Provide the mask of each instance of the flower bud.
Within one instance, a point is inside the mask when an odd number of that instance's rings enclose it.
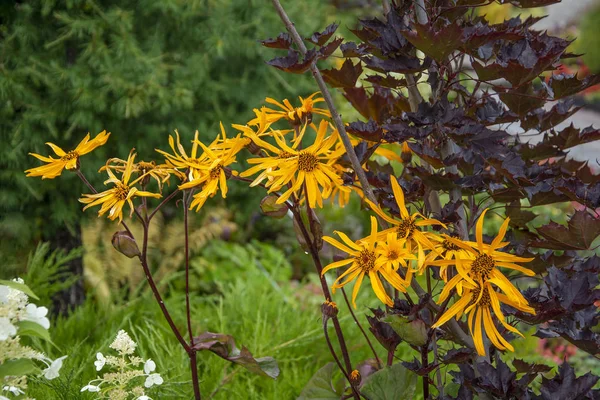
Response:
[[[353,387],[357,387],[360,385],[361,381],[361,375],[359,371],[355,369],[351,372],[349,377],[350,382]]]
[[[286,203],[277,204],[278,197],[274,195],[268,195],[262,199],[260,205],[261,210],[265,215],[276,218],[282,218],[286,216],[289,208]]]
[[[337,316],[339,311],[337,306],[336,303],[328,300],[327,300],[321,305],[321,309],[322,313],[324,319],[327,319],[332,318]]]
[[[409,163],[410,163],[412,159],[412,151],[408,145],[409,144],[405,141],[402,145],[401,150],[401,158],[404,164]]]
[[[427,327],[424,322],[424,321],[418,318],[412,319],[396,314],[391,314],[382,320],[389,324],[396,333],[406,342],[415,346],[424,346],[427,342]]]
[[[141,254],[134,238],[126,231],[117,231],[113,236],[111,241],[114,248],[119,252],[130,258],[142,255]]]

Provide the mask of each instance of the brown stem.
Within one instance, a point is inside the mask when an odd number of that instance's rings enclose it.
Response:
[[[318,273],[323,292],[326,300],[331,301],[331,295],[326,281],[324,277],[321,273],[323,269],[320,259],[318,255],[318,250],[316,250],[304,223],[296,207],[291,208],[296,221],[305,240],[309,247],[310,253]],[[331,317],[333,323],[347,370],[352,372],[352,364],[351,362],[343,333],[337,317]]]
[[[376,202],[372,190],[365,173],[355,152],[342,120],[334,104],[333,99],[321,74],[315,62],[313,62],[310,68],[313,75],[330,111],[335,126],[341,138],[349,159],[355,172],[356,173],[366,197],[371,201]],[[298,48],[303,55],[307,54],[307,49],[301,37],[290,19],[281,5],[279,0],[272,0],[274,7]]]
[[[388,350],[387,360],[387,364],[385,365],[389,366],[387,367],[392,366],[394,358],[394,350],[392,349],[393,350]]]
[[[192,376],[192,381],[194,393],[195,400],[201,400],[201,395],[198,377],[197,364],[197,354],[195,350],[193,350],[188,354],[190,359],[190,365]]]
[[[428,374],[424,374],[422,377],[423,391],[423,395],[425,400],[428,400],[429,396],[429,378]],[[422,346],[421,351],[422,362],[422,366],[425,370],[429,365],[428,360],[428,342],[426,345]]]
[[[342,286],[341,290],[346,304],[355,322],[359,328],[366,340],[378,364],[379,369],[382,367],[382,363],[373,345],[365,331],[362,326],[359,322],[355,314],[347,296],[344,288]]]
[[[185,250],[184,248],[185,256],[185,289],[186,315],[188,332],[190,340],[190,345],[193,349],[194,345],[194,341],[192,329],[191,324],[191,309],[190,305],[189,284],[189,239],[188,214],[189,200],[192,194],[191,190],[186,196],[185,191],[183,196],[184,208],[184,234]]]

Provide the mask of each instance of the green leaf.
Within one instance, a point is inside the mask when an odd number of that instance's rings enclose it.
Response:
[[[7,286],[20,291],[35,299],[36,300],[40,300],[27,285],[19,283],[14,281],[6,280],[0,280],[0,284],[3,285]]]
[[[19,336],[27,336],[38,337],[43,339],[51,343],[52,343],[48,330],[47,330],[40,325],[34,322],[30,321],[21,321],[17,323],[18,331]]]
[[[33,360],[24,358],[22,359],[18,359],[5,361],[3,364],[0,364],[0,380],[7,376],[21,376],[30,374],[39,371]]]
[[[388,323],[397,334],[405,341],[415,346],[424,346],[427,342],[427,329],[423,321],[419,319],[411,321],[407,318],[396,314],[391,314],[382,319],[382,321]]]
[[[413,399],[417,383],[417,375],[410,371],[400,364],[396,364],[375,373],[366,379],[366,381],[360,391],[370,400],[409,400]]]
[[[343,386],[334,388],[332,382],[333,372],[335,371],[336,367],[334,363],[330,362],[316,372],[308,382],[297,399],[298,400],[339,400],[343,393]]]

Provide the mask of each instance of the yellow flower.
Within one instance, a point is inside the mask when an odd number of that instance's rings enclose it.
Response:
[[[441,235],[433,235],[429,237],[434,245],[434,251],[431,251],[426,257],[424,265],[418,272],[422,273],[425,267],[432,264],[432,262],[440,258],[444,260],[465,259],[469,257],[469,252],[460,247],[450,240],[451,236],[443,234]],[[447,275],[448,265],[441,265],[440,268],[439,274],[443,281],[447,283]]]
[[[400,266],[404,267],[406,271],[403,286],[408,287],[411,283],[413,272],[411,267],[407,264],[407,260],[412,260],[417,258],[409,252],[406,246],[406,239],[400,238],[398,236],[395,232],[388,232],[386,238],[386,242],[380,241],[378,244],[376,251],[379,258],[385,267],[394,271],[398,270]]]
[[[162,192],[162,184],[167,183],[167,185],[172,173],[184,181],[187,176],[181,172],[165,164],[161,164],[157,165],[155,161],[145,162],[147,161],[139,161],[133,165],[131,170],[140,176],[144,175],[145,179],[140,183],[143,187],[151,177],[156,181],[160,192]],[[108,169],[122,173],[125,171],[127,164],[127,160],[124,160],[116,158],[112,158],[107,161],[106,165],[100,168],[99,173]]]
[[[196,129],[191,152],[189,157],[184,148],[181,144],[179,134],[177,130],[175,130],[176,138],[176,143],[174,137],[169,134],[169,144],[174,154],[170,154],[160,149],[154,149],[159,153],[165,157],[167,165],[174,168],[178,168],[183,171],[187,171],[191,174],[205,167],[197,157],[199,140],[198,142],[198,135],[199,133]]]
[[[213,197],[220,189],[222,197],[225,199],[228,191],[227,182],[227,174],[225,168],[236,161],[236,155],[244,146],[244,142],[236,139],[240,138],[227,139],[221,124],[222,134],[222,138],[217,137],[209,147],[198,141],[193,143],[202,147],[204,152],[198,160],[198,168],[189,174],[189,182],[179,186],[180,190],[190,189],[202,186],[201,191],[193,196],[194,200],[190,203],[190,209],[196,207],[196,211],[199,211],[209,197]]]
[[[498,234],[489,245],[483,242],[483,222],[487,209],[482,212],[476,224],[476,243],[463,241],[447,236],[446,240],[465,251],[456,255],[454,260],[446,259],[433,261],[429,264],[440,266],[455,265],[459,274],[446,284],[445,290],[466,281],[474,287],[481,287],[487,282],[495,285],[514,300],[522,304],[528,304],[517,288],[499,271],[497,267],[502,267],[519,271],[528,276],[536,275],[533,271],[516,264],[514,262],[529,262],[534,258],[525,258],[502,252],[497,250],[507,244],[502,241],[506,233],[510,218],[506,219],[502,225]]]
[[[377,223],[376,217],[371,217],[371,235],[356,242],[351,241],[344,233],[337,231],[334,232],[341,238],[344,244],[331,237],[323,237],[323,240],[348,254],[350,258],[331,263],[322,269],[321,276],[330,270],[351,264],[350,267],[337,278],[332,286],[332,292],[355,280],[352,296],[352,304],[356,308],[356,298],[362,282],[365,276],[368,275],[374,292],[381,301],[389,306],[393,306],[393,301],[387,293],[380,278],[380,275],[395,288],[401,291],[406,292],[404,282],[399,276],[388,264],[386,260],[379,257],[376,248],[378,240]]]
[[[334,185],[341,191],[351,191],[344,184],[333,165],[338,158],[343,154],[343,150],[330,152],[338,138],[336,130],[329,137],[325,138],[329,125],[328,121],[321,121],[317,131],[315,142],[310,146],[301,150],[297,149],[304,133],[303,128],[291,147],[287,144],[281,135],[273,135],[279,147],[278,148],[256,137],[252,139],[260,146],[275,154],[275,156],[248,159],[249,163],[258,165],[244,172],[240,176],[247,176],[252,175],[259,171],[264,170],[255,180],[252,184],[256,185],[266,178],[271,179],[267,186],[270,186],[269,193],[276,191],[291,182],[290,188],[278,198],[277,203],[282,204],[293,194],[299,194],[305,186],[305,195],[311,208],[316,206],[323,207],[323,199],[331,195]]]
[[[394,176],[390,176],[391,185],[400,213],[400,218],[393,218],[384,213],[380,207],[369,200],[365,199],[372,210],[389,223],[395,226],[380,233],[382,237],[386,236],[388,232],[396,232],[400,238],[406,239],[409,252],[417,252],[418,256],[418,266],[421,271],[425,261],[424,249],[435,251],[435,246],[429,239],[435,235],[431,233],[421,231],[419,227],[431,226],[436,225],[445,227],[445,225],[436,219],[429,219],[417,212],[410,215],[405,204],[403,192]]]
[[[535,315],[535,310],[527,305],[527,304],[509,297],[501,293],[496,292],[490,283],[486,282],[483,286],[470,287],[469,283],[458,301],[443,314],[440,318],[433,326],[435,328],[441,326],[453,317],[460,318],[463,313],[467,315],[467,319],[470,332],[473,338],[476,350],[479,355],[486,355],[483,337],[484,332],[494,346],[501,350],[506,350],[514,351],[513,346],[504,339],[498,330],[494,322],[493,314],[506,330],[517,334],[524,337],[517,329],[505,321],[505,317],[500,308],[500,303],[504,303],[521,311]]]
[[[73,170],[79,168],[79,157],[88,153],[100,146],[106,143],[110,135],[104,130],[91,140],[89,132],[82,141],[77,146],[74,150],[66,152],[59,147],[50,142],[46,143],[60,159],[55,159],[51,157],[46,157],[33,153],[29,154],[49,164],[27,170],[26,169],[27,177],[31,177],[42,176],[42,179],[52,179],[60,175],[64,169]]]
[[[109,168],[106,171],[110,177],[103,184],[112,183],[114,187],[103,192],[95,194],[85,194],[83,198],[78,200],[82,203],[87,204],[83,210],[101,204],[102,205],[97,215],[101,216],[109,210],[108,218],[112,220],[118,218],[121,223],[123,215],[122,211],[126,201],[131,209],[130,216],[132,215],[135,209],[132,200],[133,197],[148,197],[161,198],[160,194],[139,190],[133,186],[147,175],[142,175],[133,181],[129,183],[133,169],[134,161],[136,154],[132,151],[129,155],[121,179],[117,178]]]
[[[324,98],[320,97],[313,99],[320,92],[316,92],[305,99],[299,96],[299,98],[301,105],[298,107],[294,107],[287,99],[283,100],[283,104],[271,98],[266,98],[266,102],[274,105],[280,108],[282,110],[276,110],[265,107],[262,108],[266,114],[266,119],[268,123],[273,123],[283,118],[287,119],[292,125],[300,125],[304,123],[311,123],[313,114],[319,114],[330,118],[331,116],[329,111],[325,109],[314,107],[315,103],[324,102]],[[249,122],[249,125],[254,125],[258,123],[258,117]]]

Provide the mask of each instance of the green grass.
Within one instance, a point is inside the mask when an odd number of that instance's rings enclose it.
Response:
[[[194,334],[205,331],[218,332],[234,335],[238,347],[245,346],[257,357],[272,356],[278,361],[282,373],[276,381],[253,374],[241,367],[233,365],[211,353],[199,353],[199,371],[202,391],[206,398],[223,399],[295,399],[308,380],[320,367],[333,360],[323,339],[320,305],[323,299],[319,292],[320,287],[314,273],[303,284],[287,280],[279,281],[273,278],[288,276],[290,266],[284,260],[278,264],[266,262],[282,254],[271,248],[262,248],[258,244],[244,246],[217,242],[203,252],[210,258],[204,265],[218,263],[221,268],[218,275],[230,275],[229,281],[219,281],[217,294],[193,294],[192,299],[192,317]],[[68,354],[60,377],[53,381],[35,380],[30,382],[29,396],[40,399],[91,399],[92,395],[80,392],[80,388],[97,375],[93,364],[96,352],[110,353],[108,346],[119,329],[126,329],[138,344],[138,354],[145,358],[151,358],[157,363],[157,371],[165,377],[165,384],[148,394],[156,398],[192,398],[188,359],[171,332],[151,294],[144,290],[140,296],[128,302],[105,308],[96,305],[91,299],[68,316],[52,322],[51,335],[59,350],[47,345],[44,351],[53,356]],[[336,295],[335,299],[340,305],[340,315],[354,364],[372,356],[360,333],[343,304],[343,299]],[[185,300],[181,292],[163,286],[163,291],[167,293],[166,304],[180,329],[185,327],[184,308]],[[357,303],[377,307],[377,301],[366,284]],[[257,250],[261,249],[261,255],[270,254],[261,269],[249,255]],[[412,359],[411,350],[403,348],[396,353],[404,359]],[[369,309],[363,305],[358,311],[359,318],[366,325],[364,314]],[[380,357],[384,357],[384,350],[377,344]],[[221,259],[226,253],[231,256],[226,262]],[[288,269],[288,271],[275,271],[273,267]],[[335,338],[335,334],[331,328],[330,337]],[[212,272],[210,279],[216,278]]]

